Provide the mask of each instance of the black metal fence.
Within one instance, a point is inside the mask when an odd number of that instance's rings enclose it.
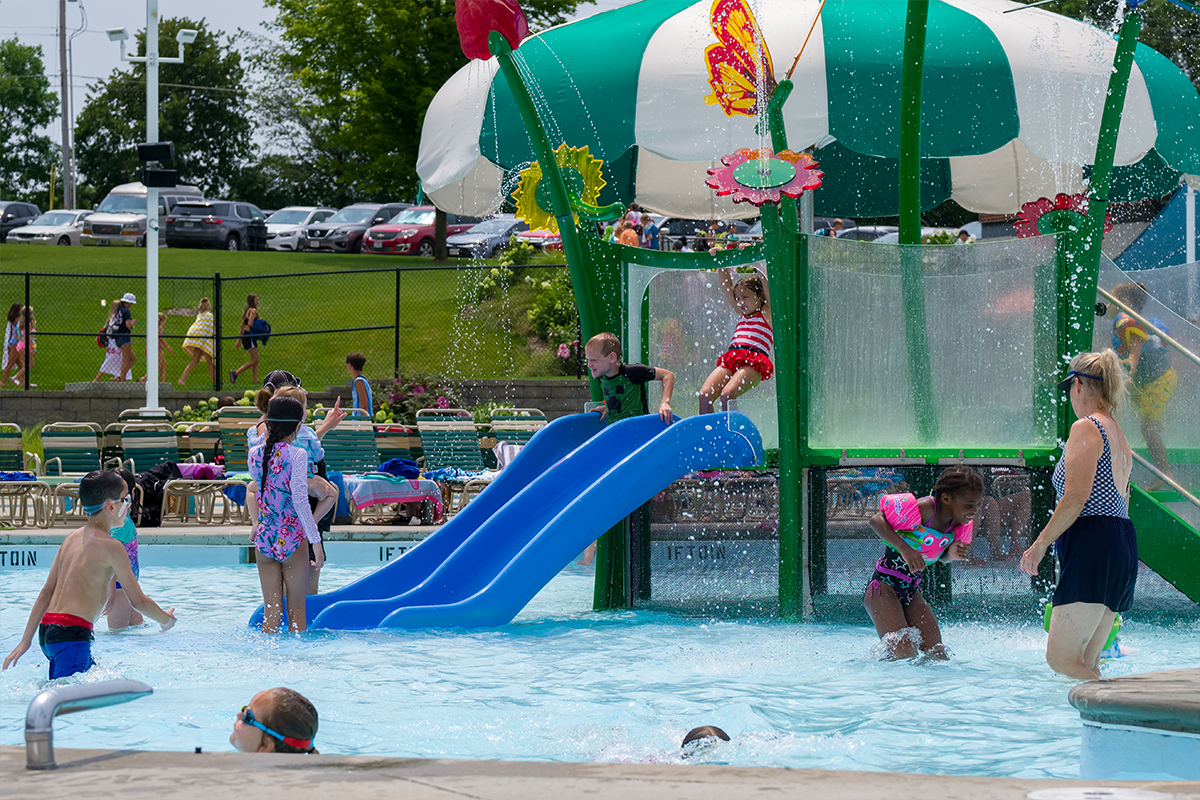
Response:
[[[203,298],[213,310],[215,334],[209,341],[212,359],[201,358],[180,388],[221,391],[255,388],[267,372],[280,367],[302,375],[306,386],[338,385],[348,381],[344,358],[351,351],[367,356],[366,375],[376,378],[419,372],[454,378],[483,379],[579,374],[578,347],[567,360],[558,356],[557,343],[539,342],[529,331],[528,310],[542,282],[564,265],[503,268],[490,267],[405,267],[247,275],[160,276],[159,309],[164,316],[160,335],[161,381],[178,384],[197,347],[183,349]],[[32,347],[4,353],[15,361],[3,371],[6,390],[82,388],[71,385],[117,379],[102,372],[109,338],[102,335],[113,303],[127,293],[135,294],[131,343],[135,361],[130,378],[136,382],[146,375],[145,275],[0,272],[0,314],[7,314],[12,305],[32,307]],[[258,349],[259,363],[253,366],[239,336],[248,295],[257,295],[260,316],[272,326],[269,340]]]

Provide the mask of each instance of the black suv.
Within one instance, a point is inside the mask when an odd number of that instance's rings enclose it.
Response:
[[[8,232],[16,228],[31,224],[34,218],[40,216],[41,212],[39,208],[33,204],[13,201],[0,201],[0,244],[6,241]]]
[[[412,204],[401,202],[394,202],[389,204],[366,203],[354,204],[343,208],[320,224],[308,226],[305,230],[308,249],[312,251],[326,251],[344,253],[362,253],[362,238],[367,229],[375,225],[383,224]]]
[[[265,221],[265,213],[252,204],[223,201],[187,201],[176,204],[164,221],[167,247],[203,247],[222,248],[232,251],[246,248],[247,228],[253,220]]]

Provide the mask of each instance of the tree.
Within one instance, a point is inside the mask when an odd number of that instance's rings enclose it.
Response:
[[[41,46],[23,45],[15,38],[0,41],[0,199],[18,198],[44,205],[52,166],[57,161],[58,148],[47,136],[38,134],[38,130],[46,126],[57,116],[58,98],[50,89],[50,82],[46,76]]]
[[[231,177],[239,173],[251,153],[251,125],[248,117],[242,58],[232,47],[232,41],[221,42],[203,23],[181,18],[164,18],[160,24],[160,53],[173,54],[175,34],[186,27],[200,32],[193,44],[186,46],[184,64],[160,64],[159,140],[174,142],[176,158],[173,167],[178,170],[181,183],[199,186],[208,196],[220,196],[227,191]],[[140,171],[135,145],[146,140],[145,64],[136,62],[130,71],[115,70],[108,79],[88,88],[92,93],[79,116],[75,133],[78,170],[100,197],[115,185],[138,180]],[[144,52],[145,30],[138,33],[136,52]]]
[[[1200,56],[1196,49],[1196,42],[1200,40],[1200,14],[1193,13],[1165,1],[1143,4],[1139,9],[1145,21],[1138,41],[1153,48],[1176,64],[1200,90]],[[1056,12],[1109,30],[1113,29],[1114,19],[1120,0],[1061,0],[1050,8]]]
[[[392,200],[417,196],[416,160],[425,112],[437,90],[467,61],[459,46],[453,0],[389,0],[383,3],[364,0],[266,0],[278,12],[273,28],[284,44],[265,60],[277,76],[299,89],[274,108],[287,111],[285,127],[305,133],[315,168],[335,181],[337,200]],[[560,23],[578,4],[578,0],[525,0],[522,4],[534,28]]]

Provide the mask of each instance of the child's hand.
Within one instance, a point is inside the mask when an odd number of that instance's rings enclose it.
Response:
[[[953,541],[946,552],[948,560],[954,560],[958,561],[965,560],[970,556],[971,548],[968,543],[959,541]]]
[[[659,416],[666,425],[670,425],[673,421],[673,413],[669,401],[665,399],[659,404],[658,413]]]
[[[340,408],[340,396],[335,399],[335,405],[327,412],[327,418],[335,425],[341,421],[346,417],[346,412]]]
[[[165,632],[171,629],[177,623],[177,619],[174,614],[175,609],[172,608],[166,612],[168,617],[167,621],[163,622],[160,632]]]
[[[924,557],[916,550],[905,543],[900,551],[909,570],[916,574],[922,573],[926,567]]]
[[[602,420],[603,422],[606,418],[608,410],[606,404],[602,404],[592,409],[592,411],[599,413],[601,422]]]
[[[16,665],[20,657],[31,647],[31,641],[21,641],[5,659],[3,663],[2,669],[6,670],[10,667]]]
[[[324,566],[326,559],[322,542],[313,543],[313,548],[314,559],[309,562],[315,568],[319,570]]]

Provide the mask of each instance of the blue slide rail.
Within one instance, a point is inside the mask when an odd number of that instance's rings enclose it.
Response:
[[[418,586],[483,523],[509,500],[540,475],[583,443],[600,432],[603,427],[597,412],[564,417],[550,423],[535,435],[491,484],[461,511],[401,558],[338,590],[306,597],[306,609],[309,628],[325,608],[340,602],[392,598]],[[254,628],[261,627],[264,608],[260,605],[250,618],[249,625]],[[376,623],[361,627],[374,627]]]
[[[653,414],[612,424],[571,449],[564,457],[539,470],[528,466],[522,471],[527,483],[513,495],[501,492],[479,513],[488,517],[470,530],[449,553],[444,543],[402,573],[398,568],[434,541],[434,536],[378,573],[392,570],[405,576],[404,584],[381,581],[371,584],[372,593],[361,592],[371,575],[335,593],[340,599],[322,602],[323,610],[310,616],[312,627],[336,629],[460,627],[465,628],[496,627],[510,622],[544,586],[590,542],[683,475],[702,469],[751,466],[763,463],[761,436],[751,421],[739,412],[690,417],[667,426]],[[548,425],[525,448],[530,449],[542,439],[558,438],[558,432]],[[500,486],[499,478],[464,510],[463,515]],[[599,424],[593,414],[557,420],[556,424],[585,417],[587,424]],[[425,570],[425,578],[413,586],[413,576]],[[503,472],[502,477],[525,456],[524,452]]]

